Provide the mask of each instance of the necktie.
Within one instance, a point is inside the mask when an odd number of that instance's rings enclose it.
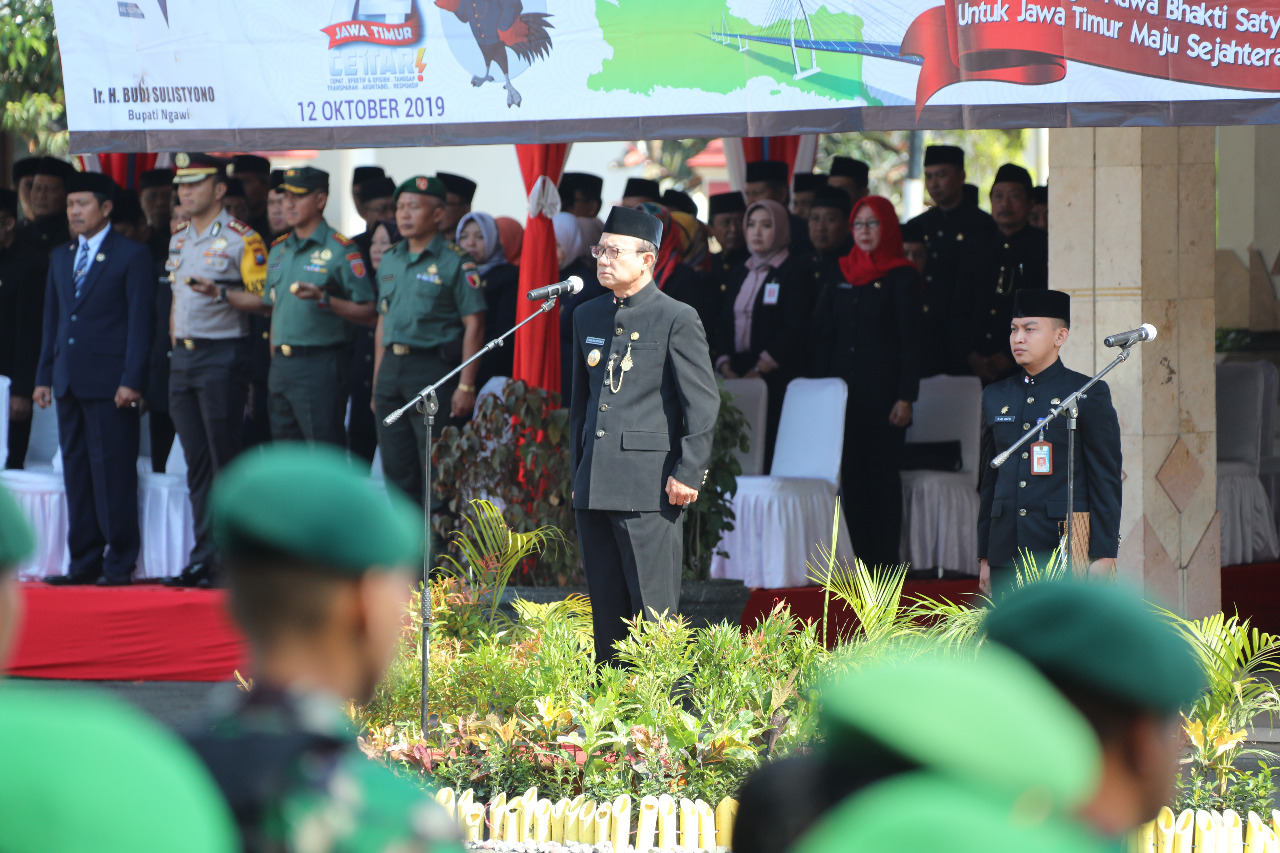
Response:
[[[88,242],[82,242],[77,257],[74,272],[75,298],[79,299],[82,287],[86,278],[89,265],[89,246]]]

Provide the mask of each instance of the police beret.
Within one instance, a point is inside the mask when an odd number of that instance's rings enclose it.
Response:
[[[267,158],[250,154],[239,154],[233,156],[227,170],[228,175],[256,174],[265,176],[270,174],[271,170],[270,162]]]
[[[295,195],[304,195],[319,191],[329,192],[329,173],[323,170],[312,167],[300,167],[285,170],[284,179],[281,185],[284,190]]]
[[[1047,184],[1033,187],[1031,195],[1034,204],[1048,204],[1048,189]]]
[[[352,180],[353,186],[355,185],[374,178],[386,177],[385,171],[382,167],[376,166],[360,166],[353,169],[353,176]]]
[[[79,172],[68,162],[55,157],[47,156],[39,158],[34,174],[36,175],[56,177],[66,181]]]
[[[284,169],[274,169],[270,174],[268,182],[270,191],[282,190],[284,179]]]
[[[630,236],[647,241],[658,247],[661,243],[663,230],[662,220],[640,209],[613,206],[604,225],[603,233]]]
[[[430,177],[418,175],[410,178],[401,183],[394,193],[393,199],[397,201],[402,193],[410,193],[434,197],[442,201],[446,201],[447,187],[438,177]]]
[[[444,172],[437,172],[436,176],[444,185],[448,193],[459,196],[463,204],[469,204],[474,198],[477,188],[477,183],[463,176]]]
[[[1044,317],[1058,319],[1070,325],[1070,296],[1063,291],[1033,289],[1029,288],[1016,290],[1014,296],[1013,317],[1021,318],[1030,317]]]
[[[374,199],[391,197],[395,195],[397,186],[391,178],[384,177],[380,178],[374,178],[364,181],[357,185],[359,197],[363,203]]]
[[[210,501],[211,532],[224,557],[275,551],[341,574],[357,576],[372,568],[409,568],[422,558],[423,518],[414,505],[393,489],[385,493],[375,487],[367,475],[356,474],[343,451],[327,446],[280,441],[254,454],[245,454],[226,468],[214,485]]]
[[[121,189],[114,198],[110,218],[111,223],[120,223],[133,224],[145,219],[145,215],[139,200],[138,194],[132,190]]]
[[[18,196],[16,191],[7,189],[0,189],[0,213],[5,213],[16,218],[18,214]]]
[[[1191,645],[1135,593],[1118,585],[1062,581],[1031,584],[1008,593],[987,615],[984,625],[988,638],[1016,652],[1059,685],[1080,687],[1130,706],[1170,715],[1193,701],[1204,687],[1204,675]]]
[[[924,229],[912,220],[903,223],[900,227],[901,238],[904,243],[925,243]]]
[[[670,210],[682,212],[693,216],[697,215],[697,204],[688,193],[673,189],[669,189],[664,192],[661,200],[662,204]]]
[[[745,198],[740,191],[732,191],[709,196],[709,216],[714,217],[720,214],[730,213],[745,214],[746,208]]]
[[[30,157],[14,162],[12,166],[12,179],[15,184],[22,178],[33,176],[38,173],[41,158],[37,157]]]
[[[160,187],[169,187],[173,184],[174,172],[169,169],[151,169],[143,172],[139,180],[139,188],[143,190]]]
[[[835,208],[841,211],[847,219],[851,214],[853,203],[849,194],[840,188],[824,186],[814,192],[811,209],[820,208]]]
[[[943,165],[952,165],[963,169],[965,157],[963,149],[956,146],[942,145],[932,145],[926,147],[924,157],[924,166]]]
[[[796,192],[811,192],[826,186],[828,177],[827,175],[818,173],[808,173],[798,172],[794,175],[793,182],[793,190]]]
[[[833,158],[829,172],[830,176],[848,177],[860,182],[864,187],[869,183],[869,167],[867,163],[850,157],[837,156]]]
[[[17,503],[7,490],[0,484],[0,573],[14,568],[33,553],[35,544],[32,531],[28,522]]]
[[[746,164],[745,179],[746,183],[763,182],[780,182],[785,184],[789,183],[789,176],[790,170],[786,162],[770,160],[751,161]]]
[[[999,167],[992,182],[994,184],[1005,182],[1015,183],[1024,187],[1029,194],[1033,191],[1034,185],[1029,172],[1024,168],[1015,164],[1007,163]]]
[[[658,181],[640,178],[630,178],[626,183],[623,194],[623,198],[637,197],[654,201],[660,201],[661,191]]]
[[[90,192],[102,197],[108,201],[114,200],[119,188],[115,182],[110,176],[103,173],[89,172],[73,172],[65,181],[67,193]]]
[[[204,153],[182,152],[175,156],[174,161],[176,168],[172,179],[174,184],[198,183],[211,177],[226,174],[227,160]]]
[[[562,176],[559,187],[561,190],[567,189],[576,190],[582,192],[591,200],[600,200],[602,195],[604,179],[596,174],[577,172],[565,172]]]

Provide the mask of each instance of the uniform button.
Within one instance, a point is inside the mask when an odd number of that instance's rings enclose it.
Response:
[[[1019,482],[1019,487],[1021,488],[1025,488],[1027,484],[1025,480]]]
[[[596,438],[600,438],[604,437],[605,433],[604,429],[600,429],[596,431]]]
[[[1034,403],[1034,397],[1028,397],[1027,399],[1027,403]]]
[[[986,333],[985,337],[989,340],[992,339],[992,334],[990,333]]]
[[[1006,267],[1005,266],[1001,266],[999,271],[1002,273],[1006,271]]]
[[[624,334],[624,329],[620,327],[618,327],[615,331],[615,335],[621,336],[620,335]]]
[[[75,343],[75,339],[73,338],[69,338],[68,343],[69,345],[73,345]]]
[[[1028,423],[1024,423],[1023,425],[1023,429],[1026,430],[1030,429],[1029,428],[1029,424]]]
[[[368,362],[372,361],[373,356],[369,355],[366,355],[365,358],[366,362]]]
[[[1019,516],[1025,516],[1027,511],[1024,507],[1023,509],[1019,509]]]
[[[991,308],[990,313],[994,317],[997,313],[996,309],[992,309]]]
[[[1025,460],[1029,458],[1029,454],[1028,452],[1024,452],[1021,454],[1021,458]]]
[[[77,315],[73,314],[74,315],[71,315],[70,319],[72,322],[76,322],[78,318]]]
[[[928,313],[929,311],[929,306],[927,305],[923,305],[922,308],[922,312],[924,313]]]
[[[608,410],[609,408],[608,404],[601,404],[600,407],[600,411],[604,412]]]
[[[1008,243],[1004,243],[1003,246],[1004,249],[1009,249],[1010,247]]]

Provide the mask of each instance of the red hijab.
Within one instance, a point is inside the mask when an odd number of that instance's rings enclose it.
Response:
[[[899,221],[891,202],[886,198],[874,194],[862,198],[855,205],[851,219],[864,207],[870,207],[881,224],[879,246],[869,254],[855,244],[851,252],[840,259],[840,268],[846,280],[855,287],[871,283],[895,268],[913,265],[905,258]]]

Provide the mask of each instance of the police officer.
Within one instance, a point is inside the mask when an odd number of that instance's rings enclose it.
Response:
[[[379,271],[378,321],[375,336],[375,414],[385,477],[418,502],[424,501],[424,422],[413,411],[388,427],[381,421],[483,346],[485,305],[480,274],[472,258],[448,238],[441,227],[445,214],[446,186],[437,178],[416,176],[404,181],[396,191],[396,221],[403,239],[384,254]],[[478,361],[464,369],[457,380],[438,393],[452,418],[466,420],[475,406]]]
[[[248,640],[256,683],[235,708],[190,739],[235,811],[246,851],[326,851],[461,850],[455,822],[420,787],[362,754],[342,705],[368,702],[395,653],[416,567],[420,566],[423,542],[422,520],[412,504],[395,494],[387,495],[350,467],[343,452],[326,446],[278,443],[242,457],[222,474],[211,498],[212,526],[226,571],[230,611]]]
[[[971,348],[968,358],[970,368],[986,385],[1018,372],[1008,347],[1006,319],[1012,314],[1013,294],[1023,288],[1048,289],[1048,233],[1029,226],[1032,180],[1027,170],[1013,164],[1005,164],[997,171],[990,193],[992,215],[999,231],[984,276],[975,279]]]
[[[614,660],[614,643],[626,635],[625,621],[639,615],[675,614],[678,606],[682,564],[682,514],[704,485],[720,401],[704,331],[696,311],[661,292],[651,275],[663,234],[659,219],[641,210],[613,207],[598,246],[594,247],[599,281],[609,292],[580,305],[573,315],[573,388],[570,418],[571,471],[574,507],[592,609],[596,659],[601,664]]]
[[[172,236],[168,265],[172,294],[171,327],[175,340],[169,375],[169,410],[184,452],[196,541],[183,572],[166,583],[176,586],[210,585],[216,561],[208,524],[207,499],[214,478],[242,448],[244,410],[251,377],[248,315],[232,306],[227,294],[233,290],[261,300],[266,279],[267,253],[264,240],[245,223],[228,215],[223,206],[226,184],[224,162],[204,154],[181,154],[176,157],[178,168],[174,179],[184,211],[192,218]]]
[[[1058,353],[1069,337],[1070,296],[1057,290],[1022,290],[1015,293],[1010,342],[1020,373],[989,386],[983,391],[981,453],[983,461],[978,536],[981,587],[1003,591],[1015,580],[1015,563],[1024,549],[1031,552],[1042,562],[1059,545],[1061,525],[1071,519],[1067,505],[1067,418],[1060,416],[1000,468],[992,471],[986,462],[1015,443],[1051,411],[1088,381],[1089,377],[1065,368]],[[1119,541],[1122,463],[1118,421],[1106,382],[1099,382],[1080,400],[1075,463],[1074,513],[1088,513],[1088,550],[1092,573],[1106,574],[1114,570]]]

